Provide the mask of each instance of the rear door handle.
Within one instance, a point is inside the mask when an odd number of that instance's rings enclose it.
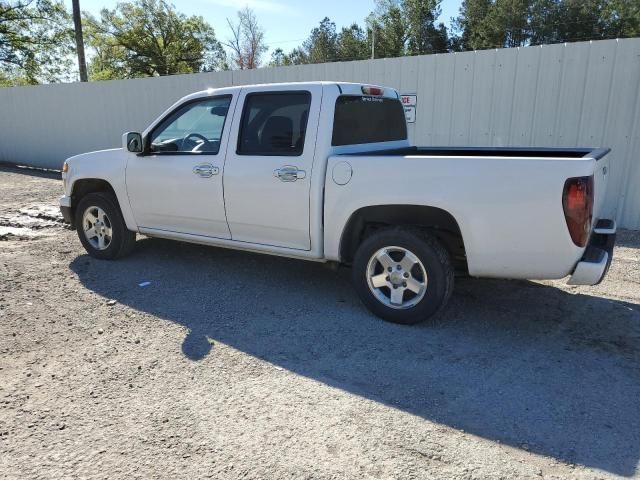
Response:
[[[299,179],[303,179],[306,177],[306,173],[304,170],[300,170],[295,166],[286,165],[278,169],[274,170],[274,176],[278,178],[284,182],[294,182]]]
[[[193,173],[203,178],[208,178],[219,173],[219,168],[210,164],[198,164],[193,169]]]

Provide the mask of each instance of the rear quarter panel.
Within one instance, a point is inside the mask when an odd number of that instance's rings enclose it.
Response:
[[[351,215],[360,208],[375,205],[398,204],[432,206],[446,210],[456,219],[461,230],[466,251],[469,273],[474,276],[509,278],[560,278],[569,274],[581,256],[584,249],[576,247],[569,236],[562,207],[562,196],[565,180],[570,177],[592,175],[596,162],[591,158],[569,158],[409,156],[351,156],[341,155],[329,157],[326,177],[325,208],[325,255],[330,260],[338,260],[341,235]],[[340,162],[349,162],[353,171],[351,181],[342,187],[332,180],[333,167]]]

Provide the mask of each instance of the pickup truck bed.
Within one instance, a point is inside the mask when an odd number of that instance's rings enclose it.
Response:
[[[325,225],[325,254],[328,258],[345,260],[344,246],[333,242],[352,221],[348,218],[361,209],[374,205],[420,205],[419,197],[428,196],[430,206],[450,215],[448,222],[439,217],[439,229],[460,235],[461,245],[455,249],[449,241],[450,253],[460,261],[463,255],[466,262],[462,266],[470,275],[480,277],[535,279],[562,278],[572,273],[583,256],[586,248],[571,241],[562,204],[563,189],[568,178],[593,176],[594,189],[592,215],[596,222],[599,218],[606,191],[607,149],[467,147],[406,147],[336,155],[329,158],[328,172],[347,163],[353,173],[349,185],[341,186],[327,179],[325,201],[325,217],[332,220]],[[605,259],[587,283],[598,283],[607,263]],[[420,223],[415,212],[408,208],[415,221]],[[427,216],[422,222],[432,223],[434,218]],[[409,223],[399,211],[393,214]]]

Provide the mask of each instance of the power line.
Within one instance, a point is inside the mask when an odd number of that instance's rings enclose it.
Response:
[[[301,42],[307,40],[307,38],[301,38],[297,39],[287,40],[282,40],[274,42],[267,42],[271,45],[272,44],[279,44],[297,42]]]

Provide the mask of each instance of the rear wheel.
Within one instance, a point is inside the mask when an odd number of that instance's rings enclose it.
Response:
[[[423,321],[437,313],[447,302],[453,290],[453,270],[448,253],[444,247],[433,237],[419,230],[391,228],[378,231],[363,242],[356,252],[353,265],[353,280],[357,291],[364,304],[376,315],[388,321],[404,324],[413,324]]]
[[[80,241],[89,255],[101,259],[113,259],[125,256],[134,249],[136,233],[128,230],[125,223],[115,198],[112,194],[104,192],[89,193],[83,197],[76,208],[76,216],[75,223]]]

